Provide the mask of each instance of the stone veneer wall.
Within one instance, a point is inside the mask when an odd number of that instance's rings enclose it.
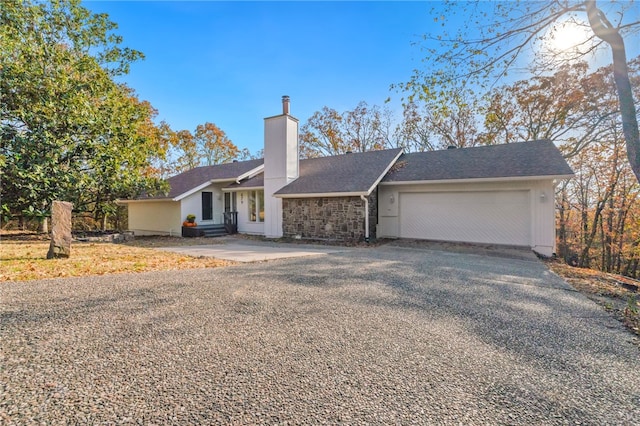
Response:
[[[287,198],[283,199],[283,233],[285,237],[356,242],[364,239],[364,202],[359,196],[353,197]],[[373,192],[369,197],[370,231],[370,238],[375,238],[375,233],[377,218],[377,193]]]

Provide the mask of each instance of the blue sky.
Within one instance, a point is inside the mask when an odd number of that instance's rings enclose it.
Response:
[[[303,123],[316,111],[327,105],[341,112],[353,108],[361,101],[382,106],[390,95],[394,101],[387,106],[400,115],[400,94],[390,91],[389,85],[407,81],[422,59],[420,48],[411,45],[436,25],[429,11],[440,4],[432,1],[416,2],[318,2],[298,1],[294,2],[146,1],[86,1],[82,4],[95,12],[105,12],[120,26],[116,33],[124,37],[123,45],[144,52],[146,59],[133,64],[130,73],[122,78],[141,98],[149,101],[159,112],[158,120],[166,120],[174,130],[194,130],[197,125],[209,121],[219,126],[239,148],[248,148],[253,154],[263,146],[263,118],[281,113],[281,95],[291,96],[291,114]],[[629,58],[639,54],[639,43],[627,42]],[[447,25],[466,25],[449,19]],[[482,7],[492,7],[492,2],[485,2]],[[607,7],[607,2],[600,1],[598,5]]]
[[[291,96],[291,114],[303,123],[316,111],[327,105],[340,111],[354,108],[360,100],[380,105],[393,93],[389,91],[390,84],[406,81],[419,60],[419,51],[410,44],[428,29],[427,14],[430,4],[415,2],[137,2],[92,2],[83,4],[95,12],[106,12],[119,26],[117,33],[124,37],[123,45],[142,51],[147,59],[133,64],[130,73],[122,79],[159,110],[159,118],[167,121],[174,130],[187,129],[193,131],[197,125],[210,120],[223,129],[235,144],[255,152],[263,147],[263,118],[281,113],[281,95]]]

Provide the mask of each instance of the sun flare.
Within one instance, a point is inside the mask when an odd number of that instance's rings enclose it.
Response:
[[[555,25],[546,36],[548,47],[554,52],[558,53],[574,51],[578,48],[589,39],[590,32],[586,23],[578,23],[574,21],[566,21]]]

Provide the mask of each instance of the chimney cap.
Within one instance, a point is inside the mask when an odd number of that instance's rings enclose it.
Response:
[[[447,150],[457,149],[458,148],[454,145],[449,145],[448,147],[447,145]]]

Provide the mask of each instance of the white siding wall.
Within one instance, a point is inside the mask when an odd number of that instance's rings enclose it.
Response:
[[[298,139],[298,120],[288,115],[281,115],[264,119],[264,182],[265,204],[265,223],[263,227],[263,231],[267,237],[273,237],[277,238],[283,236],[282,223],[282,199],[273,197],[274,193],[292,181],[298,178],[299,170]]]
[[[181,225],[183,220],[181,217],[180,202],[168,201],[156,202],[152,200],[147,202],[136,202],[128,204],[128,224],[129,230],[134,232],[135,235],[168,235],[181,236]]]
[[[181,216],[183,221],[186,220],[186,216],[193,213],[196,217],[196,222],[199,224],[220,224],[224,223],[223,217],[224,207],[224,196],[221,190],[221,185],[211,185],[180,200],[182,204],[181,211]],[[202,218],[202,192],[213,192],[213,220],[203,221]]]
[[[378,237],[396,238],[400,236],[400,215],[398,207],[401,193],[414,192],[440,192],[493,191],[499,191],[528,190],[530,195],[531,248],[537,252],[550,257],[555,251],[555,217],[554,186],[552,180],[538,180],[536,181],[521,181],[482,183],[447,183],[408,185],[383,185],[379,186],[378,211],[378,228],[377,233]]]
[[[247,234],[264,235],[265,231],[264,222],[249,222],[248,197],[248,192],[243,191],[237,193],[238,226],[238,232]],[[266,220],[267,213],[265,209],[265,218]]]

